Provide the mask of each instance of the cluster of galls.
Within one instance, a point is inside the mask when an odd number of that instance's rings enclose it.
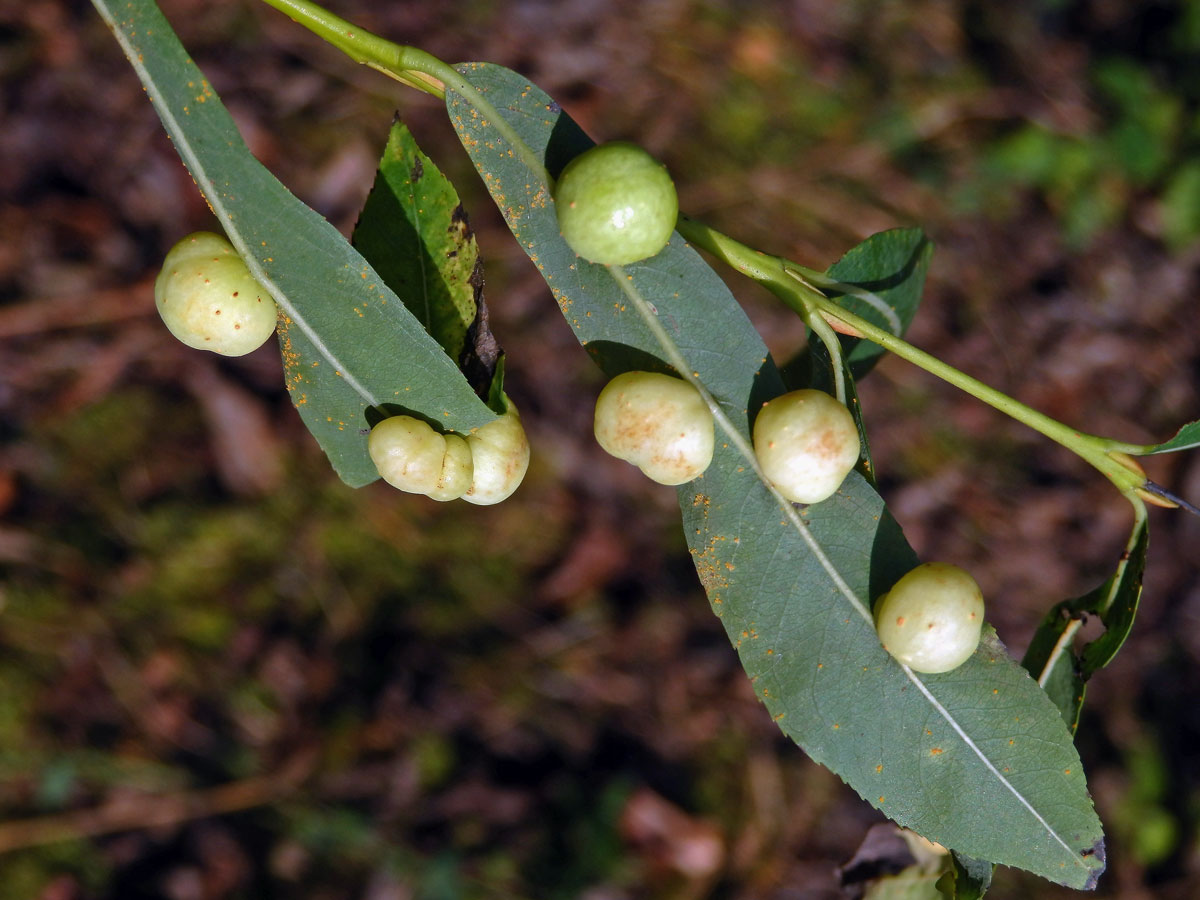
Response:
[[[683,379],[659,373],[626,372],[609,381],[597,399],[594,424],[596,440],[607,453],[636,465],[653,481],[670,485],[681,484],[702,476],[711,463],[714,447],[714,418],[699,391]],[[753,448],[761,473],[787,501],[816,504],[833,496],[859,460],[860,442],[856,422],[843,404],[820,390],[797,390],[768,401],[759,412],[753,425]],[[974,579],[962,569],[945,563],[926,563],[910,571],[875,603],[875,622],[882,645],[896,659],[916,672],[932,674],[950,671],[969,659],[980,641],[983,623],[983,597]]]
[[[628,265],[660,253],[670,240],[678,210],[674,187],[664,167],[638,147],[624,142],[595,146],[565,167],[554,192],[561,235],[576,254],[598,265]],[[676,486],[700,477],[711,463],[714,449],[714,419],[705,399],[690,382],[670,375],[650,372],[626,372],[612,379],[597,398],[594,425],[596,440],[608,452],[639,467],[653,481]],[[797,390],[768,401],[758,412],[753,425],[753,448],[761,475],[788,501],[813,505],[832,497],[859,460],[861,447],[857,423],[842,402],[819,390]],[[945,563],[927,563],[905,574],[875,605],[875,622],[882,645],[900,662],[916,672],[935,674],[955,669],[976,651],[983,626],[983,599],[978,586],[967,572]]]
[[[505,396],[507,413],[469,435],[440,434],[424,421],[403,415],[384,419],[371,430],[367,449],[383,480],[402,490],[427,495],[437,500],[461,499],[480,505],[497,503],[509,496],[522,481],[529,462],[529,446],[516,409]],[[256,279],[228,240],[216,234],[200,231],[181,240],[168,253],[155,284],[156,307],[171,333],[187,346],[230,356],[242,356],[260,347],[274,332],[278,315],[275,301]]]
[[[596,403],[594,426],[596,439],[609,454],[637,465],[651,480],[668,485],[681,484],[701,476],[711,463],[714,449],[714,419],[706,401],[692,384],[674,376],[650,372],[626,372],[612,379],[601,392]],[[757,415],[753,430],[754,453],[763,475],[788,501],[810,504],[825,500],[834,494],[859,460],[860,444],[857,426],[847,408],[825,392],[810,389],[790,392],[765,403]]]
[[[679,209],[675,189],[666,168],[637,146],[619,142],[595,147],[573,160],[560,175],[554,194],[561,235],[578,255],[596,264],[625,266],[658,254],[668,245]],[[505,397],[507,413],[469,435],[441,434],[424,421],[403,414],[381,420],[370,432],[367,449],[382,478],[399,489],[444,501],[460,498],[475,504],[494,504],[508,497],[521,483],[529,463],[529,446],[517,411]],[[187,345],[227,355],[244,355],[261,345],[275,329],[277,307],[227,240],[215,234],[197,232],[171,249],[155,286],[156,305],[169,330]],[[595,438],[606,451],[637,466],[655,482],[677,486],[702,476],[714,453],[714,419],[705,397],[688,381],[658,372],[626,372],[612,379],[597,398],[594,423]],[[792,391],[763,404],[753,423],[753,448],[761,475],[787,501],[814,505],[833,496],[860,459],[858,424],[844,405],[822,390]],[[926,563],[905,574],[875,605],[875,623],[882,644],[897,660],[918,673],[939,673],[955,669],[976,651],[983,623],[983,599],[978,586],[967,572],[945,563]]]
[[[403,414],[384,419],[373,428],[368,439],[368,451],[382,478],[394,487],[407,492],[424,494],[438,501],[461,499],[479,505],[495,504],[509,497],[523,481],[530,459],[530,448],[516,408],[510,404],[506,413],[490,423],[467,435],[441,434],[424,421]]]

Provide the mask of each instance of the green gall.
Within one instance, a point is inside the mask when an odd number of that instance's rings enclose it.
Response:
[[[563,238],[578,255],[592,262],[607,265],[625,265],[656,255],[666,246],[674,230],[678,212],[678,201],[674,185],[665,167],[640,147],[626,142],[613,142],[594,147],[572,160],[561,173],[554,192],[558,221]]]

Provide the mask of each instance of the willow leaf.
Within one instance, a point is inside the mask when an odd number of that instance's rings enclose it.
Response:
[[[1200,447],[1200,421],[1189,423],[1181,427],[1175,435],[1167,441],[1147,448],[1142,452],[1147,455],[1162,453],[1173,452]]]
[[[92,0],[134,68],[181,157],[231,241],[258,280],[269,290],[280,308],[279,335],[287,386],[302,418],[343,480],[356,487],[379,477],[366,451],[367,410],[387,403],[414,411],[448,430],[466,431],[489,423],[495,416],[472,391],[456,366],[357,251],[331,224],[288,191],[250,152],[221,101],[152,0]]]
[[[870,603],[917,562],[898,527],[869,483],[854,473],[831,500],[803,509],[785,503],[758,475],[748,439],[753,411],[783,388],[763,343],[720,279],[676,234],[662,254],[624,269],[609,269],[578,259],[559,235],[549,183],[527,162],[532,157],[553,175],[592,143],[554,101],[516,72],[472,62],[458,68],[529,148],[510,145],[486,114],[452,91],[446,94],[450,119],[517,240],[539,269],[580,342],[607,373],[638,367],[673,368],[701,383],[714,398],[719,426],[715,459],[704,476],[678,489],[684,525],[700,578],[763,703],[782,730],[894,820],[971,857],[1019,866],[1066,885],[1091,888],[1103,867],[1103,839],[1074,746],[1057,709],[990,633],[967,664],[950,673],[923,677],[896,663],[879,644],[873,625]]]

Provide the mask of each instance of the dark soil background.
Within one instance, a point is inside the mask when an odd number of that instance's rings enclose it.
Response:
[[[339,483],[290,406],[273,346],[239,360],[216,359],[176,344],[154,314],[150,284],[166,250],[186,232],[214,225],[118,47],[86,2],[0,2],[0,855],[2,900],[281,898],[837,898],[838,872],[880,816],[780,735],[756,700],[693,574],[672,492],[603,454],[590,437],[591,406],[601,382],[491,205],[436,102],[355,65],[261,3],[169,0],[164,9],[261,158],[302,198],[348,232],[364,199],[394,111],[459,188],[484,252],[491,317],[535,451],[526,485],[506,504],[483,509]],[[685,209],[749,243],[822,269],[875,230],[921,223],[938,246],[912,341],[1041,410],[1091,432],[1150,443],[1199,415],[1200,5],[1187,2],[912,0],[885,3],[684,1],[340,2],[331,7],[376,32],[451,60],[486,59],[521,70],[553,95],[598,139],[635,139],[670,164]],[[1044,610],[1101,582],[1116,563],[1131,521],[1128,505],[1086,464],[921,372],[890,358],[861,387],[884,494],[920,555],[964,565],[981,581],[999,634],[1019,656]],[[1110,866],[1097,897],[1185,899],[1200,896],[1200,519],[1155,510],[1143,612],[1120,657],[1092,681],[1078,742],[1107,831]],[[748,284],[731,281],[780,360],[804,341],[796,319]],[[1200,499],[1200,455],[1150,459],[1150,475],[1177,492]],[[1071,892],[1001,869],[994,898],[1064,898]]]

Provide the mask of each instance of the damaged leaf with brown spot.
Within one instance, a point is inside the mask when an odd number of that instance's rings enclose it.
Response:
[[[483,303],[483,272],[474,233],[453,185],[417,145],[408,128],[398,120],[393,123],[374,184],[353,233],[353,243],[447,354],[458,362],[480,396],[486,396],[500,351],[488,327],[487,313]]]

